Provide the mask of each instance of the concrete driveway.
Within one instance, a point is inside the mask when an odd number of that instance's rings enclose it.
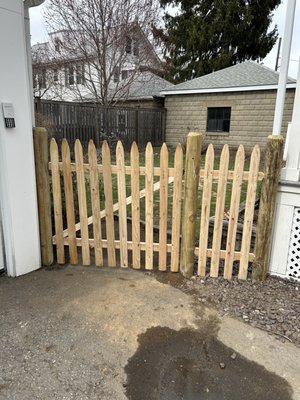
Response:
[[[214,400],[227,399],[300,400],[300,349],[289,343],[281,343],[266,333],[227,317],[220,319],[214,311],[205,308],[195,301],[194,296],[159,282],[152,274],[130,270],[69,267],[49,269],[43,269],[23,277],[12,279],[0,276],[0,326],[1,348],[0,400],[58,399],[103,400],[209,399]]]

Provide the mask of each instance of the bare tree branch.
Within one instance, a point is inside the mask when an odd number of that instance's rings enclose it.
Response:
[[[162,71],[162,65],[154,50],[151,41],[151,28],[159,16],[159,6],[157,0],[50,0],[44,16],[46,21],[50,39],[46,56],[34,65],[35,72],[38,68],[47,67],[47,91],[53,93],[57,97],[75,94],[77,99],[89,99],[106,106],[113,104],[124,98],[128,94],[130,86],[142,71]],[[53,78],[55,70],[59,71],[59,78],[53,83]]]

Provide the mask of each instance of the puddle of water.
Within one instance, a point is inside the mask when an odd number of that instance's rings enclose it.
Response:
[[[152,327],[138,337],[139,346],[133,357],[129,359],[125,369],[127,376],[126,396],[131,400],[220,400],[291,400],[292,389],[284,379],[267,371],[264,367],[248,360],[239,354],[232,358],[234,351],[223,344],[215,337],[215,329],[210,325],[208,329],[198,330],[184,329],[176,331],[166,327]],[[225,368],[221,368],[220,364],[225,364]]]

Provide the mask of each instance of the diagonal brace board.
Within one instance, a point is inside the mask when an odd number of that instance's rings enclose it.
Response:
[[[158,191],[160,188],[160,180],[153,185],[153,192]],[[146,189],[142,189],[139,193],[139,195],[140,199],[145,197],[146,193]],[[130,205],[132,202],[132,196],[130,196],[126,198],[126,205]],[[116,212],[119,208],[119,203],[115,203],[113,206],[113,212]],[[105,217],[106,215],[105,209],[100,212],[100,217],[101,219]],[[168,184],[170,184],[174,182],[174,177],[169,177],[168,180]],[[80,229],[80,222],[75,225],[75,231],[79,231]],[[68,235],[68,229],[63,230],[63,237],[67,237]],[[92,216],[88,218],[88,225],[92,224],[93,222],[93,218]],[[56,244],[56,237],[54,234],[53,239],[53,244]]]

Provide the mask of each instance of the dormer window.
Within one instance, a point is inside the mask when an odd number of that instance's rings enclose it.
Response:
[[[130,38],[132,37],[127,37],[126,40],[126,53],[129,54],[133,54],[134,56],[138,56],[139,54],[139,44],[137,40],[135,39]]]
[[[132,39],[129,37],[127,37],[126,40],[126,52],[127,54],[131,54],[132,52]]]
[[[55,51],[58,53],[62,52],[61,51],[61,40],[58,38],[56,38],[55,41]]]

